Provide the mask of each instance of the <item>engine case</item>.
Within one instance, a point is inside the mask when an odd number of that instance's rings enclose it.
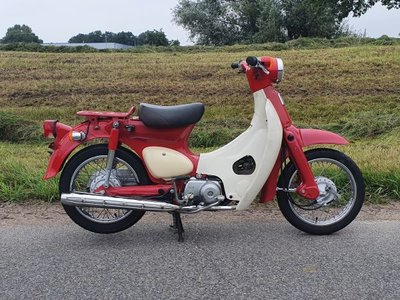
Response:
[[[206,205],[208,205],[216,202],[218,196],[222,195],[222,191],[220,183],[217,181],[211,180],[197,179],[192,176],[186,184],[183,197],[187,199],[191,202],[196,205],[203,203]]]

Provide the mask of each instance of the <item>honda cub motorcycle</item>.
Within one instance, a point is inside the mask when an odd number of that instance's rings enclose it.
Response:
[[[348,145],[345,138],[331,132],[313,129],[299,129],[293,125],[283,99],[273,86],[282,80],[284,68],[282,59],[265,56],[258,58],[252,56],[231,66],[246,75],[254,98],[254,114],[249,128],[230,143],[212,152],[198,155],[191,152],[188,146],[189,135],[204,113],[204,105],[199,103],[171,106],[158,106],[141,102],[137,117],[132,117],[136,107],[131,108],[127,113],[86,111],[76,113],[86,120],[72,128],[55,120],[46,120],[43,125],[45,137],[55,139],[49,146],[52,152],[44,179],[54,178],[61,170],[59,186],[62,204],[67,214],[75,223],[88,230],[98,233],[115,233],[128,228],[140,220],[146,211],[168,212],[173,215],[173,226],[178,232],[179,241],[183,241],[183,228],[180,216],[205,211],[246,210],[260,192],[260,202],[266,203],[277,197],[278,205],[284,216],[294,227],[311,234],[330,234],[347,226],[358,214],[363,204],[365,191],[364,181],[358,166],[348,157],[339,151],[315,146],[321,144]],[[72,153],[78,146],[86,146],[77,152]],[[310,151],[303,149],[314,145]]]

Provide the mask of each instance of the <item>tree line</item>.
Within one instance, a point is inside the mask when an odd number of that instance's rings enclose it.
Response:
[[[351,34],[351,32],[342,21],[350,15],[359,16],[363,14],[376,3],[380,2],[389,9],[394,8],[400,8],[400,0],[288,0],[180,0],[173,11],[175,22],[190,32],[191,39],[202,45],[229,45],[239,43],[251,43],[282,42],[303,37],[333,38]]]
[[[96,31],[86,34],[81,33],[69,39],[68,43],[82,43],[105,42],[111,42],[134,46],[146,45],[161,46],[168,46],[170,45],[179,46],[180,42],[177,40],[168,40],[164,32],[160,29],[161,30],[149,30],[142,33],[136,36],[131,32],[121,32],[115,33],[107,31],[106,32]]]
[[[80,33],[70,38],[68,42],[71,43],[97,43],[102,42],[119,43],[134,46],[146,45],[159,46],[167,46],[171,45],[175,46],[179,46],[180,44],[178,40],[168,40],[165,33],[161,30],[148,30],[136,36],[131,32],[121,32],[115,33],[107,31],[103,33],[100,30],[91,32],[87,34]],[[8,29],[4,37],[0,41],[0,42],[5,44],[12,43],[44,43],[32,30],[29,26],[16,24]]]

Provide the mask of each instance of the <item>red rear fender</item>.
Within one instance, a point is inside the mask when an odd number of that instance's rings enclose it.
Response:
[[[53,151],[48,164],[46,172],[43,178],[45,179],[49,179],[56,176],[73,150],[77,148],[83,142],[77,141],[71,141],[69,138],[69,132],[74,131],[80,132],[81,131],[86,132],[87,124],[83,123],[73,128],[64,124],[57,122],[56,127],[56,138],[54,142],[51,147]],[[100,134],[95,136],[91,135],[84,141],[86,142],[93,139],[100,138],[105,138],[108,136],[104,133],[100,132]]]
[[[43,178],[45,179],[49,179],[56,176],[61,169],[64,163],[70,154],[75,148],[79,146],[79,142],[70,142],[67,137],[67,139],[61,143],[62,146],[55,150],[54,151],[51,156],[48,164],[46,172]]]
[[[55,141],[51,145],[53,152],[50,158],[47,168],[46,172],[43,178],[45,179],[49,179],[56,176],[61,169],[65,161],[69,155],[75,148],[79,146],[79,142],[74,141],[70,141],[68,136],[70,131],[72,130],[72,127],[66,125],[61,123],[57,122],[56,127],[56,137]]]

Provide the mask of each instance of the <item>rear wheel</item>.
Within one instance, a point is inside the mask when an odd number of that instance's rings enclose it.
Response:
[[[342,229],[352,222],[359,212],[363,204],[365,193],[365,187],[362,175],[356,164],[348,157],[344,154],[338,151],[330,149],[316,149],[305,152],[306,156],[320,191],[320,195],[314,202],[299,196],[296,192],[278,191],[277,195],[279,207],[286,219],[295,227],[305,232],[313,234],[330,234]],[[289,163],[281,175],[279,186],[288,190],[297,188],[301,181],[297,170],[293,164]]]
[[[83,149],[72,157],[68,162],[62,172],[59,185],[60,193],[70,193],[74,192],[93,193],[105,183],[106,167],[108,150],[107,145],[101,144],[88,147]],[[115,233],[129,228],[141,219],[145,212],[136,210],[83,207],[71,206],[63,205],[64,209],[70,218],[78,225],[90,231],[98,233]],[[121,148],[116,151],[113,167],[109,181],[110,185],[115,187],[150,183],[146,172],[138,158],[128,150]]]

